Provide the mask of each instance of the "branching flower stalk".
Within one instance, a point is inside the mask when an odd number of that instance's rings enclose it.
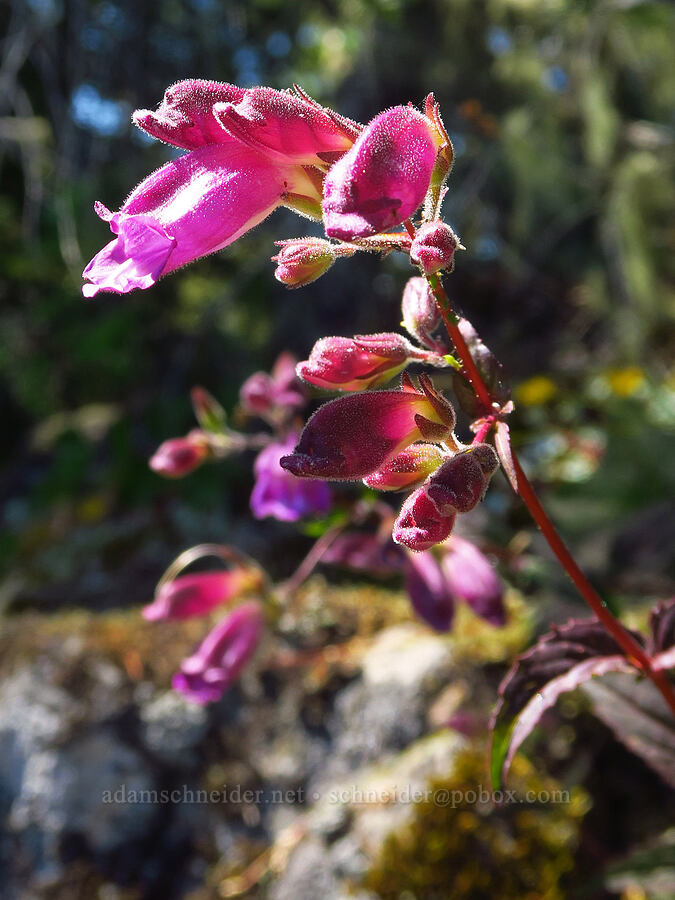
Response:
[[[583,598],[600,621],[624,651],[633,665],[651,679],[666,701],[671,710],[675,713],[675,690],[663,671],[655,671],[648,656],[619,620],[614,617],[603,600],[579,567],[546,512],[519,461],[516,452],[511,447],[511,456],[516,477],[518,492],[555,555]],[[462,363],[464,371],[479,399],[486,409],[498,408],[499,404],[492,397],[480,374],[469,349],[457,325],[458,320],[452,309],[450,301],[439,276],[435,274],[426,277],[436,300],[448,334]],[[497,422],[497,416],[489,416],[475,438],[483,441]],[[409,222],[405,227],[410,232]]]

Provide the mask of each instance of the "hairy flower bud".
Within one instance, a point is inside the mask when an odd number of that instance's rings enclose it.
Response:
[[[432,174],[438,150],[439,138],[430,120],[410,106],[397,106],[380,114],[367,125],[351,149],[334,164],[325,179],[323,206],[325,230],[329,237],[347,240],[368,236],[395,227],[415,212],[424,199]]]
[[[236,608],[210,632],[193,654],[182,661],[179,672],[175,674],[172,682],[173,688],[194,702],[204,704],[218,700],[237,677],[254,652],[260,640],[264,623],[262,608],[258,602],[252,601]]]
[[[409,279],[405,287],[402,299],[402,317],[403,325],[409,333],[427,347],[435,350],[439,349],[439,342],[432,335],[434,330],[439,326],[441,319],[440,312],[430,287],[426,279],[417,275]]]
[[[317,238],[301,238],[303,239],[275,242],[283,249],[271,259],[278,264],[274,274],[278,281],[291,288],[306,285],[316,280],[331,267],[336,258],[334,247],[330,242]]]
[[[404,502],[393,528],[393,538],[396,543],[403,545],[414,551],[424,551],[447,539],[451,532],[456,517],[454,511],[448,515],[441,514],[435,505],[429,498],[424,487],[420,487],[408,496]]]
[[[427,495],[442,515],[450,515],[454,512],[464,513],[473,509],[484,496],[491,475],[497,468],[495,451],[488,445],[482,444],[467,449],[456,454],[447,460],[430,478],[425,487]]]
[[[166,477],[179,478],[190,473],[201,465],[210,455],[209,441],[203,431],[194,430],[185,437],[174,438],[163,442],[155,452],[149,462],[149,466],[157,473]]]
[[[436,444],[416,443],[408,447],[375,472],[363,479],[366,485],[376,490],[395,491],[409,489],[417,486],[425,481],[434,471],[440,467],[446,457],[442,450]]]
[[[436,220],[422,225],[418,231],[411,245],[410,258],[412,262],[420,266],[425,275],[430,275],[444,269],[451,269],[454,265],[454,254],[460,243],[453,230],[442,221]]]
[[[371,474],[412,443],[422,440],[445,440],[451,433],[455,423],[454,411],[445,398],[434,390],[431,380],[425,375],[420,376],[420,392],[404,374],[401,390],[365,392],[344,396],[325,404],[316,411],[306,424],[294,453],[281,459],[281,465],[297,476],[341,480],[360,480]]]
[[[298,364],[297,373],[305,382],[330,390],[361,391],[387,382],[402,370],[409,360],[423,358],[428,354],[413,347],[405,338],[395,333],[383,333],[371,335],[358,335],[353,338],[337,337],[322,338],[314,346],[308,360]]]

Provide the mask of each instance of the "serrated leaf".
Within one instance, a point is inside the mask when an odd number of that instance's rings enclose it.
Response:
[[[496,423],[495,436],[495,447],[504,471],[515,493],[519,494],[517,477],[511,449],[510,432],[508,424],[504,421],[499,421]]]
[[[640,757],[670,785],[675,787],[675,720],[666,703],[652,682],[636,675],[614,674],[601,680],[584,685],[583,691],[590,697],[595,714],[611,729],[619,740],[632,752]]]
[[[541,638],[536,645],[518,658],[500,686],[500,697],[493,716],[490,768],[494,790],[500,790],[516,750],[537,724],[543,713],[555,703],[560,694],[573,690],[594,676],[617,671],[633,671],[618,645],[597,620],[578,620],[553,630]],[[641,641],[640,635],[635,634],[636,639]]]

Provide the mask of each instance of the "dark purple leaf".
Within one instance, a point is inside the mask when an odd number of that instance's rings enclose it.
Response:
[[[495,789],[499,789],[517,749],[539,720],[544,711],[553,705],[560,694],[574,689],[594,676],[613,671],[633,671],[618,645],[597,620],[579,620],[553,629],[539,640],[536,645],[518,658],[500,686],[500,697],[493,716],[492,726],[491,775]],[[641,635],[634,634],[635,639],[642,643]]]

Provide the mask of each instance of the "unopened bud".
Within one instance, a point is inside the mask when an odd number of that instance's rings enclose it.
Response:
[[[382,467],[364,479],[364,483],[373,489],[395,491],[413,488],[425,481],[443,462],[445,457],[441,449],[436,444],[418,443],[410,446],[396,456]]]
[[[274,275],[277,279],[288,287],[297,287],[308,284],[316,280],[331,267],[336,258],[336,253],[334,247],[330,242],[317,238],[302,238],[302,239],[277,242],[277,246],[281,247],[280,252],[271,259],[278,264]]]
[[[185,437],[170,439],[162,443],[149,461],[150,468],[157,473],[166,477],[177,478],[183,477],[198,468],[210,455],[210,448],[207,436],[201,430],[194,430]]]
[[[409,279],[405,287],[402,299],[402,324],[411,335],[427,347],[435,350],[439,350],[439,343],[432,335],[433,331],[439,326],[441,318],[439,310],[432,292],[425,278],[418,276]]]
[[[454,511],[462,513],[471,511],[483,497],[491,476],[497,467],[495,451],[488,445],[480,444],[460,452],[449,459],[433,474],[425,487],[428,496],[442,515],[449,515]]]
[[[411,261],[420,267],[426,275],[431,275],[441,270],[447,269],[451,270],[454,265],[454,254],[456,249],[461,246],[459,240],[453,230],[444,222],[438,220],[422,224],[412,243],[410,254]]]

